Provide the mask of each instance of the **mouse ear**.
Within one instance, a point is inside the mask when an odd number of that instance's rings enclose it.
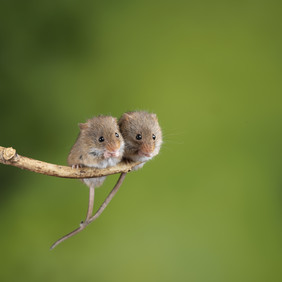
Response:
[[[152,119],[153,117],[157,122],[158,120],[157,115],[153,113],[151,115]]]
[[[122,117],[123,118],[126,120],[128,120],[132,118],[132,112],[127,112],[129,113],[124,113]]]
[[[116,117],[112,117],[113,121],[117,122],[117,118]]]
[[[84,130],[88,128],[88,123],[79,123],[79,126],[80,130]]]

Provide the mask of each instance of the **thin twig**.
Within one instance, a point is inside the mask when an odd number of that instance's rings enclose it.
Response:
[[[0,163],[7,165],[11,165],[38,173],[47,175],[52,176],[66,178],[76,178],[74,179],[99,177],[109,175],[121,173],[126,172],[124,173],[130,172],[132,168],[141,162],[129,162],[123,161],[117,164],[116,166],[103,169],[93,168],[88,168],[86,167],[74,169],[70,167],[66,166],[57,165],[37,160],[22,156],[16,153],[16,149],[10,148],[0,147]]]
[[[101,214],[104,210],[115,195],[119,189],[123,182],[127,173],[122,173],[118,181],[112,190],[103,203],[97,211],[94,216],[89,219],[89,223],[90,223],[97,219]]]
[[[98,218],[118,191],[124,180],[127,173],[122,173],[116,184],[103,203],[97,211],[94,216],[90,217],[92,213],[93,208],[92,199],[92,197],[94,201],[94,187],[90,187],[89,198],[89,203],[87,215],[86,220],[80,224],[80,227],[79,227],[66,235],[65,235],[58,240],[51,246],[51,250],[64,241],[75,235],[83,230],[92,222]],[[93,191],[90,190],[93,188]],[[92,206],[92,211],[91,209]]]
[[[82,221],[80,225],[80,227],[65,235],[56,241],[50,248],[51,250],[64,241],[80,232],[87,227],[87,226],[90,222],[89,220],[91,217],[93,212],[94,202],[95,188],[96,187],[92,186],[90,187],[89,188],[89,200],[87,213],[85,221]]]
[[[75,235],[80,232],[84,229],[86,228],[87,224],[84,223],[79,226],[81,227],[79,227],[73,231],[64,236],[55,242],[50,248],[50,250],[54,249],[57,245],[69,238]]]

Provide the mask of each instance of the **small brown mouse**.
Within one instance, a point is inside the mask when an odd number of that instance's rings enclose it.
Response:
[[[80,130],[79,135],[68,156],[68,164],[74,168],[88,167],[99,168],[105,168],[111,166],[115,166],[122,159],[124,147],[124,141],[118,127],[117,119],[111,116],[98,116],[90,119],[85,123],[79,124]],[[60,243],[65,240],[83,230],[91,221],[90,221],[93,211],[95,188],[96,188],[102,185],[106,177],[105,175],[104,177],[92,178],[87,178],[82,180],[89,188],[89,201],[87,215],[85,221],[81,223],[80,227],[55,242],[51,247],[51,250]]]
[[[120,131],[125,141],[125,145],[123,157],[126,159],[137,162],[141,161],[142,163],[138,165],[133,168],[135,170],[139,169],[143,167],[144,163],[150,160],[159,153],[163,141],[162,138],[162,133],[156,114],[143,111],[136,111],[134,112],[130,112],[124,113],[121,117],[118,122],[120,129]]]
[[[74,168],[84,167],[105,168],[111,166],[115,166],[122,158],[124,146],[124,141],[122,136],[120,133],[116,118],[109,116],[99,116],[88,120],[86,123],[79,124],[80,129],[80,133],[68,156],[68,164]],[[83,181],[87,186],[92,187],[90,186],[98,187],[102,185],[106,177],[95,178],[83,179]]]

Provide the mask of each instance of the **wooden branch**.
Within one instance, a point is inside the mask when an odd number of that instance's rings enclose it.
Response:
[[[45,162],[40,161],[25,157],[17,154],[15,149],[11,147],[7,148],[0,146],[0,163],[7,165],[11,165],[38,173],[47,175],[52,176],[66,178],[77,178],[75,179],[88,178],[99,177],[109,175],[121,173],[125,173],[130,172],[132,168],[141,162],[127,162],[123,161],[113,167],[109,167],[104,169],[92,168],[83,167],[83,168],[74,169],[70,167],[52,164]]]

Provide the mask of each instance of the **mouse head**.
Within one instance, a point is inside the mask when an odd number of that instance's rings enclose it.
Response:
[[[125,141],[125,148],[124,157],[134,161],[140,161],[144,162],[149,160],[155,156],[159,153],[162,142],[162,132],[158,122],[157,116],[143,111],[136,112],[130,112],[123,114],[119,121],[120,130],[122,134]]]
[[[109,116],[98,116],[88,120],[86,123],[79,124],[80,130],[80,136],[83,140],[83,143],[87,145],[89,151],[88,153],[99,158],[107,159],[112,157],[121,159],[123,152],[124,145],[124,141],[119,129],[116,118]]]

